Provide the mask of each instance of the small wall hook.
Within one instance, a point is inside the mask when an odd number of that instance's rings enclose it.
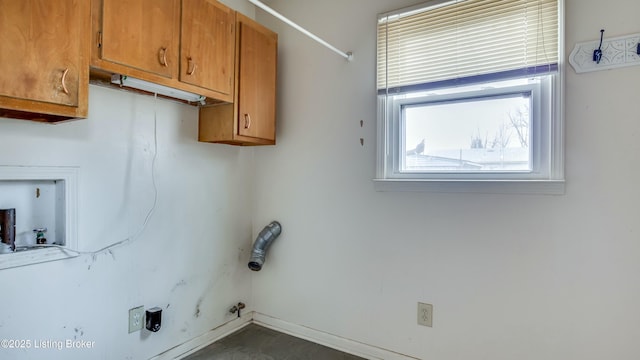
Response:
[[[605,31],[606,30],[602,29],[599,31],[601,32],[600,43],[598,49],[594,50],[593,57],[593,61],[597,63],[595,64],[599,64],[601,62],[602,56],[602,50],[603,36]]]

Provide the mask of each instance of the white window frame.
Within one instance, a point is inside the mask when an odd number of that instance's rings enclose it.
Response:
[[[400,99],[391,95],[378,95],[378,111],[376,177],[373,182],[377,191],[423,191],[446,192],[497,193],[533,194],[548,194],[553,195],[564,194],[564,112],[563,108],[564,92],[564,0],[559,0],[559,54],[558,73],[542,76],[539,86],[518,86],[441,95]],[[532,128],[532,162],[533,170],[529,172],[485,172],[481,173],[461,172],[414,172],[408,173],[400,171],[400,160],[404,147],[401,128],[401,110],[404,105],[449,101],[460,99],[473,99],[515,92],[530,92],[532,96],[531,118]]]

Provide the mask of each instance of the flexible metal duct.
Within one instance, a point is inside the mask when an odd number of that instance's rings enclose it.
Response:
[[[273,221],[262,230],[258,235],[255,241],[248,267],[254,271],[260,271],[264,263],[267,249],[271,244],[280,234],[282,229],[280,223],[276,221]]]

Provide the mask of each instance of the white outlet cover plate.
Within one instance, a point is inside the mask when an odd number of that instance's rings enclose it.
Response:
[[[423,326],[432,327],[433,321],[433,304],[422,303],[418,302],[417,320],[418,324]]]
[[[145,313],[144,306],[139,306],[129,310],[129,334],[140,330],[143,328],[144,320]]]

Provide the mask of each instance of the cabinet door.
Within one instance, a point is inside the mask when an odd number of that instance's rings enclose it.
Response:
[[[183,0],[182,5],[181,57],[180,64],[180,81],[216,91],[225,94],[231,94],[233,90],[235,37],[235,16],[232,10],[212,0]]]
[[[277,35],[246,17],[238,15],[239,27],[239,58],[238,89],[238,135],[271,140],[275,140],[276,66],[277,62]]]
[[[89,81],[82,73],[88,70],[83,68],[83,59],[87,59],[86,47],[78,43],[84,40],[87,29],[80,26],[85,22],[75,20],[81,17],[86,17],[88,6],[78,6],[82,0],[17,0],[0,0],[0,96],[78,107],[81,87],[89,84],[80,84],[81,80]],[[30,104],[28,111],[36,111]]]
[[[178,45],[179,19],[179,0],[102,0],[102,34],[101,59],[105,60],[145,71],[169,78],[176,77],[178,66]]]

